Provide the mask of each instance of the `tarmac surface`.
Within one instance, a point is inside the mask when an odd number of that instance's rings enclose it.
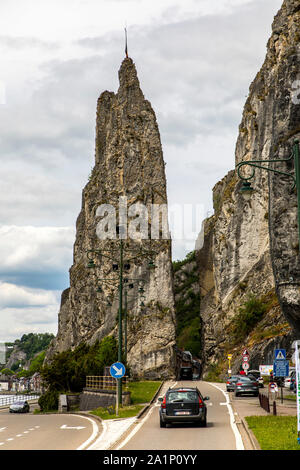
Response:
[[[295,401],[285,399],[285,395],[293,395],[293,392],[283,388],[283,401],[281,398],[281,389],[275,397],[272,393],[268,394],[268,387],[260,388],[260,393],[269,396],[270,408],[270,414],[260,406],[259,398],[250,396],[234,397],[233,392],[228,393],[229,400],[234,416],[234,420],[242,439],[245,450],[252,450],[259,451],[260,447],[253,433],[249,428],[245,419],[248,416],[267,416],[273,413],[273,402],[276,401],[276,414],[279,416],[297,416],[297,407]],[[118,449],[120,443],[134,427],[139,425],[140,418],[138,417],[120,420],[110,420],[106,421],[104,430],[99,439],[90,448],[90,450],[103,449]],[[215,383],[214,385],[226,392],[226,383]],[[156,396],[163,394],[163,386],[162,389]],[[147,411],[147,406],[142,416],[143,418]]]

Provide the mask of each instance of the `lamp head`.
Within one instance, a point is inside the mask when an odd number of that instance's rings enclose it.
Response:
[[[245,200],[249,201],[252,195],[254,190],[251,186],[251,183],[247,181],[244,181],[240,190],[240,191],[243,196]]]
[[[150,260],[148,264],[148,268],[151,269],[155,268],[156,267],[153,261],[154,260]]]

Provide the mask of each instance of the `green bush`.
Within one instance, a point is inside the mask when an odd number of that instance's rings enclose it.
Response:
[[[103,339],[100,343],[98,342],[91,346],[83,343],[78,346],[73,350],[64,351],[60,353],[56,353],[50,361],[41,368],[40,372],[44,383],[50,390],[70,392],[80,392],[85,385],[86,375],[103,375],[104,367],[113,364],[117,359],[117,343],[114,337],[109,336]]]
[[[243,340],[254,328],[258,322],[262,320],[263,315],[267,312],[268,306],[262,299],[256,297],[255,295],[251,294],[248,299],[239,310],[239,314],[234,318],[233,323],[233,334],[236,342]]]
[[[42,412],[52,411],[58,409],[59,393],[58,391],[52,390],[48,390],[48,391],[39,397],[38,403]]]

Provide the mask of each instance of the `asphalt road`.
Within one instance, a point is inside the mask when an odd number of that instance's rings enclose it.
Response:
[[[79,448],[96,433],[94,421],[78,415],[64,415],[56,414],[42,415],[30,413],[18,414],[20,413],[11,413],[6,409],[0,411],[0,450],[74,450]]]
[[[207,406],[207,428],[201,428],[197,427],[193,424],[177,424],[164,428],[160,428],[159,423],[159,402],[155,403],[142,421],[140,425],[134,429],[118,448],[122,450],[234,450],[242,448],[237,430],[231,425],[230,412],[231,411],[226,402],[226,398],[221,390],[208,383],[199,381],[195,382],[184,381],[177,382],[176,386],[197,386],[201,392],[203,396],[209,396],[210,400],[206,402]]]

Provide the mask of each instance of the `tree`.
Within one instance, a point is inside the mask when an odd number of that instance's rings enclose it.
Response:
[[[44,382],[50,390],[63,392],[64,391],[80,392],[85,385],[86,375],[103,375],[104,366],[110,365],[117,360],[118,355],[116,339],[110,336],[103,339],[100,343],[98,342],[91,346],[82,343],[73,350],[68,350],[55,354],[49,363],[44,365],[40,370],[41,375]]]

